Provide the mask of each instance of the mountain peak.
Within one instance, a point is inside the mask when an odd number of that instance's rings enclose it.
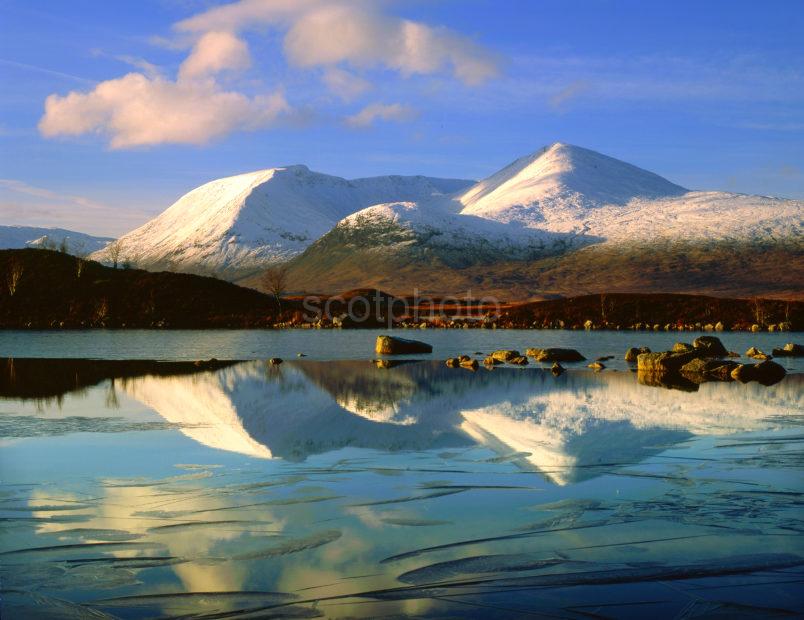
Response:
[[[655,199],[682,195],[688,190],[646,170],[591,150],[558,141],[513,162],[495,174],[481,181],[460,198],[464,214],[483,215],[511,210],[509,220],[527,220],[528,212],[548,207],[552,209],[570,207],[574,210],[593,208],[605,205],[625,205],[636,198]],[[536,214],[538,220],[542,215]]]

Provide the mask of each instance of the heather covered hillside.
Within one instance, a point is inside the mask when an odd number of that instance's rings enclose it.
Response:
[[[55,251],[27,249],[0,251],[0,273],[3,279],[0,294],[0,328],[97,327],[238,327],[271,325],[277,320],[278,308],[275,300],[267,295],[212,278],[165,272],[154,273],[135,269],[115,269]]]

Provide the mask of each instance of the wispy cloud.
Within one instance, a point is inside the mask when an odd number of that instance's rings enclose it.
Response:
[[[14,179],[0,179],[0,221],[7,224],[35,226],[59,226],[92,234],[113,235],[121,233],[141,224],[151,218],[154,214],[138,209],[113,207],[82,196],[33,185]]]
[[[47,68],[5,59],[0,59],[0,64],[11,67],[27,71],[30,71],[71,81],[80,82],[85,84],[94,85],[97,81],[77,75],[58,71]]]
[[[411,107],[397,103],[392,104],[374,103],[368,105],[357,113],[347,118],[345,123],[354,128],[363,128],[371,126],[378,120],[401,122],[410,120],[415,117],[416,113]]]
[[[577,80],[559,90],[549,98],[549,103],[551,107],[562,112],[568,103],[589,90],[591,86],[590,82],[583,80]]]

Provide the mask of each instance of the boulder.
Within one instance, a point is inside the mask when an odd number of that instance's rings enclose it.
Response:
[[[385,355],[402,354],[432,353],[432,346],[426,343],[420,341],[390,336],[382,335],[377,337],[375,349],[376,353]]]
[[[543,349],[537,348],[530,348],[526,350],[526,355],[532,357],[541,362],[574,362],[583,361],[587,359],[576,350],[563,348],[547,348]]]
[[[596,361],[588,365],[588,367],[596,371],[599,371],[605,369],[606,367],[603,363]]]
[[[460,359],[458,358],[448,358],[445,363],[449,367],[450,367],[454,368],[459,366],[460,364]]]
[[[490,357],[500,362],[508,362],[513,359],[521,356],[517,350],[497,350],[491,353]]]
[[[733,369],[739,365],[738,363],[731,361],[722,361],[719,365],[715,365],[707,370],[707,376],[715,380],[724,381],[732,381],[731,373]]]
[[[647,347],[630,347],[626,352],[624,357],[625,361],[635,363],[639,355],[643,353],[651,353],[651,349]]]
[[[743,383],[752,381],[756,381],[764,385],[772,385],[783,379],[786,374],[785,368],[775,362],[768,360],[755,365],[751,364],[739,365],[731,371],[732,378]]]
[[[772,385],[782,380],[786,375],[786,370],[779,363],[768,360],[757,364],[754,371],[757,381],[764,385]]]
[[[467,369],[473,370],[477,370],[479,364],[476,359],[468,359],[460,362],[460,366]]]
[[[562,374],[565,370],[561,364],[557,362],[554,362],[551,368],[551,372],[556,376]]]
[[[672,351],[676,353],[680,353],[687,352],[694,350],[694,348],[692,344],[682,342],[678,342],[673,345]]]
[[[503,363],[491,356],[487,356],[484,360],[483,362],[485,366],[492,367]]]
[[[670,352],[646,353],[640,354],[637,359],[638,371],[645,373],[655,373],[662,374],[670,372],[678,372],[683,366],[699,356],[699,353],[695,351],[679,353]]]
[[[727,355],[728,351],[721,342],[720,339],[714,336],[700,336],[693,341],[693,347],[699,352],[709,357],[723,357]]]
[[[269,363],[272,365],[279,365],[283,363],[283,359],[276,357],[272,358],[270,358]]]
[[[768,360],[771,356],[765,353],[756,347],[751,346],[746,352],[745,355],[750,358],[762,360]]]
[[[637,376],[638,382],[643,385],[654,387],[660,387],[688,392],[694,392],[698,390],[699,386],[697,382],[691,381],[681,374],[677,372],[652,372],[638,371]]]
[[[472,358],[468,355],[460,355],[458,358],[460,363],[462,363],[470,361]]]
[[[703,375],[707,372],[709,360],[701,358],[695,358],[681,367],[681,372],[686,375]]]
[[[509,361],[510,364],[523,366],[529,364],[527,357],[523,356],[519,356],[515,357],[510,360]]]
[[[804,346],[794,343],[788,343],[782,348],[774,348],[772,351],[773,356],[778,357],[800,357],[804,356]]]
[[[731,370],[739,365],[735,362],[715,359],[696,358],[681,367],[681,373],[687,378],[697,383],[701,383],[710,380],[714,380],[731,381]]]

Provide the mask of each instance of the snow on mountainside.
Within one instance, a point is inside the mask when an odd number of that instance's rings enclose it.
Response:
[[[481,216],[501,221],[518,221],[527,226],[538,224],[555,209],[579,215],[602,205],[624,205],[636,198],[654,199],[681,195],[689,191],[648,171],[590,150],[558,143],[519,159],[486,179],[479,182],[458,199],[463,206],[461,213]]]
[[[87,234],[58,228],[50,228],[15,226],[8,226],[2,225],[0,229],[0,249],[22,249],[28,247],[43,247],[50,246],[59,248],[65,240],[68,252],[94,252],[103,248],[114,239],[110,238],[93,236]]]
[[[558,256],[572,256],[572,251],[589,246],[620,252],[624,244],[739,243],[749,246],[786,244],[793,247],[801,244],[803,205],[801,201],[709,191],[690,191],[645,170],[587,149],[558,142],[516,161],[480,182],[422,177],[390,176],[350,180],[314,172],[302,165],[274,168],[212,181],[186,194],[158,217],[121,238],[121,258],[141,268],[192,272],[234,279],[252,275],[271,263],[291,260],[307,280],[324,279],[335,270],[347,278],[350,268],[366,275],[368,270],[392,272],[403,265],[457,269],[506,261],[531,261]],[[105,251],[99,251],[92,258],[109,262]]]
[[[427,231],[428,236],[439,242],[462,229],[462,237],[472,236],[522,247],[543,246],[546,250],[582,246],[590,243],[669,238],[754,241],[801,237],[804,212],[801,201],[719,192],[690,191],[647,171],[587,149],[557,143],[518,160],[459,195],[408,204],[401,209],[393,205],[372,206],[341,221],[339,227],[371,226],[377,230],[381,221],[400,229]],[[377,239],[375,245],[387,245],[385,240]]]
[[[313,241],[329,230],[338,220],[366,206],[392,200],[420,200],[466,188],[472,181],[415,177],[390,176],[349,180],[310,171],[305,165],[264,170],[212,181],[186,194],[159,216],[120,239],[122,257],[139,267],[232,276],[256,270],[272,262],[286,260],[301,252]],[[102,261],[108,259],[103,251],[92,257]]]

